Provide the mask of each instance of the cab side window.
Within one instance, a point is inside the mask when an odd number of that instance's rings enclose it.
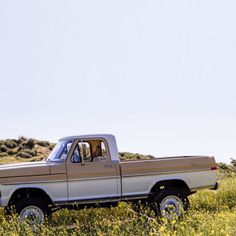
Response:
[[[107,147],[104,142],[105,141],[99,140],[87,140],[85,141],[80,141],[78,142],[74,151],[72,155],[71,161],[75,163],[86,162],[104,162],[109,161],[109,157]]]
[[[82,162],[83,159],[83,162],[91,162],[92,160],[91,150],[91,146],[90,146],[89,142],[78,142],[76,145],[76,146],[72,155],[71,160],[74,163],[78,163]]]

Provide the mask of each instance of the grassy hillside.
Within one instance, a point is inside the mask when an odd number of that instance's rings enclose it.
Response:
[[[140,213],[134,212],[130,204],[122,203],[117,207],[105,209],[101,208],[95,209],[86,209],[78,211],[73,211],[61,210],[53,214],[52,222],[46,224],[38,228],[36,232],[32,232],[28,225],[20,223],[16,217],[6,220],[2,209],[0,211],[0,235],[60,235],[64,236],[69,235],[161,235],[207,235],[236,235],[236,185],[235,165],[234,161],[229,165],[219,162],[218,178],[221,184],[220,189],[216,191],[204,190],[190,196],[191,209],[184,214],[183,219],[179,220],[174,218],[170,221],[156,217],[148,208],[144,207]],[[46,141],[40,141],[21,137],[17,140],[4,140],[0,141],[0,163],[6,163],[11,162],[40,160],[50,152],[54,145]],[[152,156],[128,153],[120,153],[121,159],[141,159],[152,158]]]
[[[43,158],[47,157],[55,145],[47,141],[41,141],[34,139],[24,137],[20,137],[17,139],[12,139],[0,140],[0,164],[9,163],[21,162],[42,160]]]

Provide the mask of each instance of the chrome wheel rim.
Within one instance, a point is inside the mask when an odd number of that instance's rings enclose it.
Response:
[[[175,215],[179,216],[178,217],[182,215],[183,208],[183,204],[182,200],[178,197],[174,195],[170,195],[163,199],[160,204],[160,211],[162,216],[166,218],[171,218],[171,216]]]
[[[25,221],[31,225],[35,225],[40,224],[44,222],[44,214],[42,210],[39,207],[35,206],[29,206],[25,208],[21,211],[19,218],[20,216],[20,221]]]

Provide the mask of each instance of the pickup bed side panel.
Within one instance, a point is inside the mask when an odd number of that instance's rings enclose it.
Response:
[[[191,191],[193,191],[202,188],[209,188],[214,186],[216,181],[216,170],[210,169],[215,166],[215,162],[213,157],[180,157],[178,158],[164,158],[152,160],[144,161],[135,161],[121,162],[122,184],[122,197],[140,196],[146,197],[150,192],[152,187],[158,182],[164,180],[171,180],[176,179],[183,180],[188,186]]]

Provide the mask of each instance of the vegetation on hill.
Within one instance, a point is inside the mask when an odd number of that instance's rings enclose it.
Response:
[[[155,158],[154,156],[150,155],[145,155],[137,153],[124,152],[120,152],[119,155],[120,155],[120,159],[123,160],[146,160],[150,159]]]
[[[222,163],[217,163],[218,170],[217,173],[217,177],[219,180],[229,178],[236,177],[236,161],[235,159],[231,159],[231,160],[230,164]]]
[[[0,235],[60,235],[64,236],[69,235],[144,235],[206,235],[236,235],[236,229],[235,225],[236,219],[236,162],[233,158],[230,164],[218,163],[218,179],[220,182],[220,189],[216,191],[204,190],[190,196],[191,209],[185,214],[182,219],[176,219],[174,215],[172,220],[168,220],[156,217],[147,207],[143,207],[139,213],[135,212],[130,204],[122,203],[117,207],[107,208],[87,209],[76,211],[61,210],[54,213],[51,222],[41,226],[34,232],[26,223],[20,223],[15,215],[10,219],[5,219],[2,208],[0,211]],[[42,141],[21,137],[16,140],[0,140],[0,163],[6,163],[24,161],[31,161],[40,160],[47,156],[55,145],[46,141]],[[126,152],[122,152],[120,156],[122,160],[150,159],[154,157],[148,155],[134,154]]]
[[[41,160],[49,155],[49,154],[55,145],[55,144],[51,143],[48,141],[41,141],[34,139],[21,136],[17,139],[12,139],[0,140],[0,164],[9,163],[19,162],[32,161],[36,161]]]

